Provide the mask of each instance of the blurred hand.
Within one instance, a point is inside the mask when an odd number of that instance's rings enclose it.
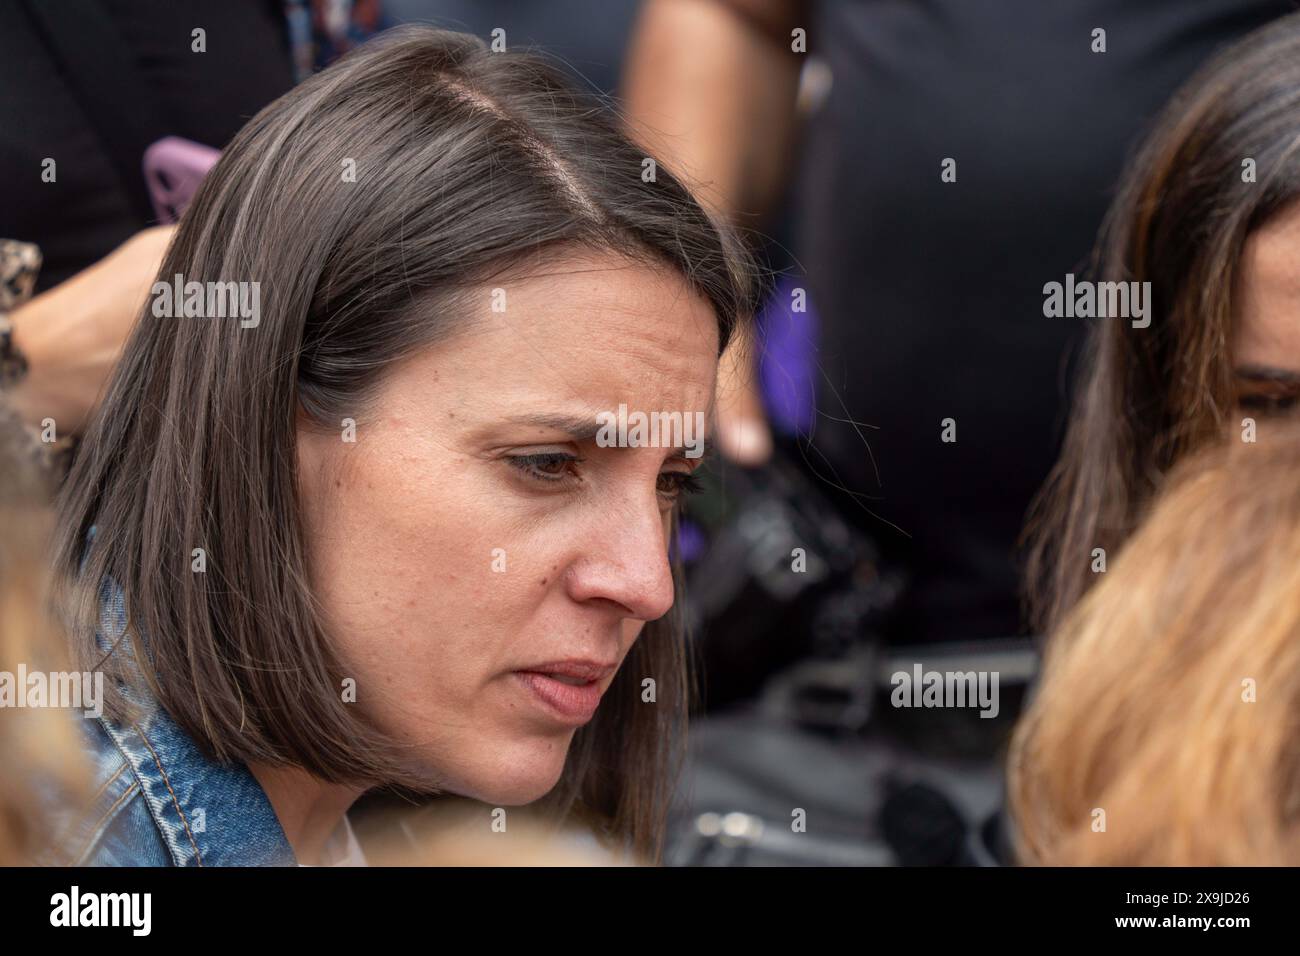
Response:
[[[718,449],[728,460],[746,467],[755,467],[766,463],[772,455],[773,441],[762,402],[758,376],[757,359],[751,336],[739,334],[730,342],[722,357],[718,375],[716,420]]]
[[[27,423],[38,426],[45,417],[54,419],[59,435],[80,432],[95,407],[127,337],[142,310],[176,226],[151,227],[136,234],[103,259],[64,282],[36,296],[9,314],[14,326],[13,343],[28,361],[28,373],[9,393],[11,404]]]

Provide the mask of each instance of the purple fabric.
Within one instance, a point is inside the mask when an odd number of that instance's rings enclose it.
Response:
[[[762,345],[760,363],[760,389],[773,431],[788,436],[810,433],[814,420],[815,379],[818,321],[810,297],[806,295],[806,288],[790,277],[782,277],[757,318]],[[795,288],[804,288],[803,312],[792,310]]]
[[[679,524],[677,537],[674,543],[674,558],[679,555],[684,563],[690,563],[701,557],[707,550],[707,542],[703,530],[696,524],[689,519],[683,518]]]

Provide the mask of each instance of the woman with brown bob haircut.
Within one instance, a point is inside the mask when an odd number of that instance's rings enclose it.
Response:
[[[475,37],[411,26],[378,38],[276,101],[248,122],[203,183],[165,258],[154,296],[133,333],[60,502],[59,567],[68,579],[78,662],[109,674],[105,717],[91,727],[98,803],[75,816],[61,858],[78,864],[328,864],[357,858],[345,812],[361,793],[378,786],[461,795],[500,809],[528,804],[556,823],[583,822],[610,850],[656,860],[692,687],[669,556],[676,502],[700,462],[697,423],[711,414],[718,357],[757,299],[752,261],[670,172],[632,143],[603,104],[572,90],[562,73],[535,55],[491,52]],[[614,442],[597,426],[625,405],[632,413],[675,413],[684,426]]]

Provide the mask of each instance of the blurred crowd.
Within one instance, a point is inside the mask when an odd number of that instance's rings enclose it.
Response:
[[[151,353],[132,339],[156,278],[222,244],[221,233],[179,237],[194,220],[237,226],[257,177],[205,186],[205,176],[236,137],[292,130],[327,91],[331,71],[398,24],[423,23],[477,37],[486,52],[528,50],[562,70],[760,266],[762,301],[721,352],[711,430],[717,450],[672,518],[676,616],[699,675],[680,772],[656,780],[664,798],[620,789],[618,818],[646,815],[631,861],[675,865],[1295,864],[1299,862],[1300,568],[1300,426],[1289,421],[1300,392],[1300,14],[1292,0],[1007,0],[979,5],[960,0],[562,0],[550,4],[417,0],[41,4],[0,7],[0,545],[0,672],[60,670],[92,642],[69,607],[66,519],[99,501],[89,476],[126,466],[118,452],[164,393],[144,390]],[[589,837],[583,809],[595,782],[564,813],[494,842],[491,803],[375,786],[347,804],[340,861],[451,864],[590,863],[625,859]],[[10,706],[0,710],[0,863],[40,861],[53,839],[52,800],[93,803],[106,787],[64,710]],[[454,49],[429,68],[492,112],[513,93],[499,80],[472,89]],[[302,112],[253,119],[304,83]],[[107,395],[120,414],[93,427]],[[304,215],[303,249],[320,238]],[[184,405],[164,411],[205,425]]]

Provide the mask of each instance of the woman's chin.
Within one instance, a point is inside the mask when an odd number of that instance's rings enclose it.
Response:
[[[468,768],[453,792],[493,806],[522,806],[542,798],[554,788],[561,778],[567,754],[567,746],[548,741],[544,743],[532,742],[494,752],[480,767]]]

